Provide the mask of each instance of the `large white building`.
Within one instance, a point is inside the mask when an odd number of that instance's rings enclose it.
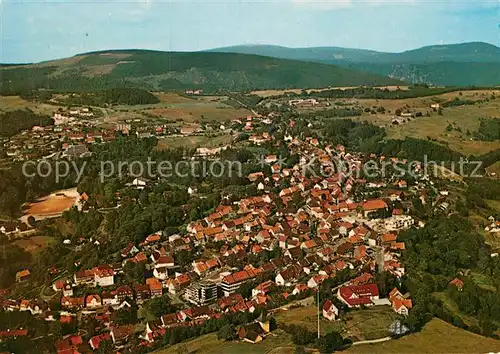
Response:
[[[186,290],[186,299],[191,302],[197,305],[202,306],[216,300],[218,291],[216,282],[206,281],[202,282],[196,283],[190,286]]]

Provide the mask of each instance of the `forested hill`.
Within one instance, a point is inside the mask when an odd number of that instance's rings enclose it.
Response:
[[[378,52],[370,50],[334,47],[291,48],[266,45],[259,45],[237,46],[214,49],[210,52],[240,53],[264,55],[273,57],[308,61],[332,64],[348,68],[365,71],[380,75],[387,76],[414,83],[423,83],[436,85],[457,86],[487,86],[500,85],[500,48],[491,44],[479,42],[428,46],[399,53],[392,53]]]
[[[327,62],[325,61],[339,61],[386,64],[407,63],[421,64],[441,62],[500,62],[500,48],[488,43],[480,42],[471,42],[455,44],[427,46],[398,53],[380,52],[371,50],[337,47],[324,47],[292,48],[270,45],[243,45],[218,48],[209,50],[211,52],[254,54],[287,59]]]
[[[132,87],[153,90],[185,89],[192,88],[211,90],[232,90],[239,91],[256,89],[299,88],[314,88],[330,86],[375,85],[401,84],[401,81],[357,70],[325,64],[281,59],[248,54],[187,52],[168,52],[137,50],[120,50],[88,53],[69,58],[36,64],[0,67],[0,73],[3,82],[2,89],[3,93],[13,93],[27,89],[44,88],[62,91],[83,91],[122,87]]]

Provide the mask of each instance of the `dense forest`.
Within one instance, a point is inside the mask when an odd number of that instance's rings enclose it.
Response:
[[[496,322],[500,317],[500,297],[498,291],[499,282],[495,284],[496,290],[480,288],[466,280],[466,285],[463,291],[459,293],[448,284],[452,279],[473,269],[477,270],[492,280],[500,280],[500,259],[490,257],[491,250],[489,246],[485,244],[483,237],[475,231],[470,221],[458,215],[448,216],[442,216],[436,215],[424,228],[407,230],[400,234],[400,239],[406,243],[406,250],[403,257],[407,268],[407,278],[405,285],[411,292],[414,306],[406,321],[411,328],[418,330],[434,316],[438,317],[457,326],[485,335],[492,335],[497,326]],[[460,318],[441,302],[435,294],[445,292],[451,299],[456,301],[460,310],[479,319],[479,327],[467,327]]]
[[[53,61],[46,67],[38,67],[30,65],[0,68],[4,84],[1,89],[2,94],[17,94],[22,91],[43,88],[61,92],[82,92],[116,88],[141,88],[149,90],[183,90],[192,87],[200,88],[206,91],[249,91],[260,89],[362,85],[380,85],[401,84],[398,80],[365,72],[324,64],[297,61],[242,54],[197,52],[193,53],[181,52],[165,52],[142,50],[131,50],[127,51],[107,51],[116,55],[112,56],[100,55],[105,52],[89,53],[75,57],[74,63],[62,66],[61,62]],[[93,75],[95,71],[99,72],[103,66],[112,68],[111,72],[101,75]]]
[[[288,93],[292,96],[307,96],[325,98],[346,98],[369,99],[404,99],[430,96],[457,91],[459,87],[445,87],[447,88],[429,87],[426,85],[415,85],[406,90],[400,89],[394,90],[364,87],[344,89],[334,89],[318,91],[313,90],[308,93],[304,89],[300,94]],[[463,90],[468,88],[465,88],[459,90]]]
[[[496,141],[500,140],[500,118],[495,118],[491,119],[481,119],[477,132],[474,133],[474,137],[479,140],[488,141]]]
[[[54,120],[48,116],[44,116],[36,114],[32,111],[28,109],[24,110],[18,110],[6,112],[0,114],[0,136],[12,136],[24,130],[30,129],[34,126],[48,126],[54,124]]]
[[[132,105],[153,104],[161,102],[156,96],[145,90],[133,88],[114,88],[112,89],[88,93],[72,94],[66,99],[64,103],[69,105],[84,106],[124,105]]]

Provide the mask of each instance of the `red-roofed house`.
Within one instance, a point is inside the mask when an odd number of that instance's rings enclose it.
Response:
[[[330,321],[334,321],[339,314],[338,308],[333,304],[331,300],[330,301],[329,299],[324,302],[322,310],[323,314],[323,317],[329,320]]]
[[[338,288],[337,296],[340,300],[346,304],[349,308],[365,306],[370,306],[374,305],[372,299],[379,299],[379,293],[378,288],[376,284],[365,284],[367,285],[351,286],[346,286]]]
[[[460,291],[462,291],[464,286],[464,282],[461,280],[457,278],[455,278],[449,282],[449,285],[457,286],[455,287]]]
[[[111,339],[111,337],[109,333],[102,333],[104,334],[97,335],[90,338],[89,343],[89,344],[92,349],[93,350],[97,350],[99,347],[101,342],[104,341],[110,341]]]
[[[112,267],[106,264],[107,265],[101,265],[94,268],[93,267],[94,278],[96,285],[103,286],[109,286],[114,284],[114,271]]]
[[[383,200],[379,199],[371,199],[373,200],[368,200],[365,202],[361,204],[361,206],[364,212],[365,217],[366,217],[371,213],[382,209],[386,209],[388,207],[387,205]]]
[[[354,285],[362,285],[370,283],[373,283],[374,278],[372,274],[366,273],[364,273],[352,280],[351,284]]]
[[[412,303],[411,299],[407,299],[396,297],[392,299],[392,304],[393,310],[397,313],[401,315],[406,316],[408,315],[409,311],[412,307]]]

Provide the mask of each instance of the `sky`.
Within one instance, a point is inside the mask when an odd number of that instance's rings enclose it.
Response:
[[[335,46],[394,52],[399,52],[427,45],[480,41],[500,45],[500,0],[275,0],[260,1],[222,0],[81,0],[0,0],[1,21],[0,28],[0,63],[36,62],[66,57],[89,51],[111,49],[151,49],[169,51],[193,51],[242,44],[271,44],[292,47]]]

